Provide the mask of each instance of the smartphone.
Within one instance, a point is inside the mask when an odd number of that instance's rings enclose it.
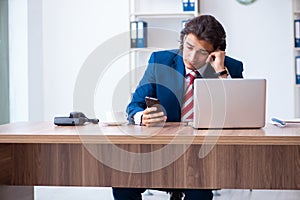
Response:
[[[161,107],[159,99],[151,97],[146,96],[145,99],[145,100],[147,107],[156,107],[157,109],[158,110],[154,112],[160,112],[162,111],[162,107]]]

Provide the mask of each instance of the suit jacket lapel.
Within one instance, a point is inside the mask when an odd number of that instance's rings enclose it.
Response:
[[[176,83],[179,83],[176,85],[177,89],[177,93],[176,95],[180,103],[183,103],[181,102],[183,98],[185,78],[185,68],[183,60],[183,58],[180,52],[178,52],[177,56],[174,57],[174,65],[171,67],[174,69],[179,73],[177,77],[176,75]]]

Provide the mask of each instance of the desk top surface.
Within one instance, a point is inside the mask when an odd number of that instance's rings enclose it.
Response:
[[[197,130],[182,123],[166,123],[164,127],[149,127],[129,125],[115,126],[107,126],[103,124],[88,124],[84,126],[56,126],[51,122],[19,122],[15,123],[0,125],[0,143],[64,143],[77,144],[84,143],[107,144],[111,143],[116,144],[196,144],[211,143],[225,145],[300,145],[300,124],[290,124],[282,129],[271,124],[267,124],[263,129],[248,129],[204,130]]]

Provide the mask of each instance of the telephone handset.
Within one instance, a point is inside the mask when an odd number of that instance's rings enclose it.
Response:
[[[69,117],[55,117],[54,120],[54,124],[60,126],[68,126],[83,125],[87,122],[92,122],[90,123],[97,124],[99,121],[99,119],[90,119],[85,116],[86,115],[81,112],[71,112]]]

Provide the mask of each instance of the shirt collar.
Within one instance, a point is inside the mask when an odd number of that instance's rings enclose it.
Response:
[[[197,70],[200,74],[202,77],[207,67],[207,64],[204,65],[204,66]],[[185,67],[186,73],[186,75],[190,73],[190,72],[194,70],[191,70]]]

